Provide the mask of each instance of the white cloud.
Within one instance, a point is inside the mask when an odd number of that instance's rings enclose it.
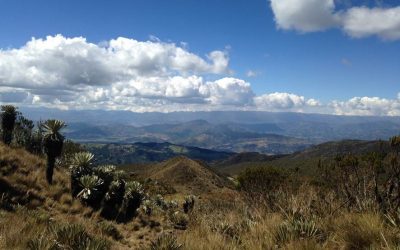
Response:
[[[341,28],[346,33],[350,36],[356,38],[361,38],[371,36],[377,36],[385,40],[395,40],[400,39],[400,6],[388,8],[379,7],[371,8],[363,6],[361,7],[352,7],[342,10],[337,10],[335,4],[335,0],[270,0],[272,10],[274,14],[276,23],[279,28],[287,30],[295,30],[301,32],[311,32],[320,31],[335,27]]]
[[[59,35],[43,39],[33,39],[21,48],[0,50],[0,102],[26,106],[43,106],[64,109],[88,109],[129,110],[138,112],[153,111],[167,112],[172,111],[244,110],[285,111],[352,115],[400,115],[400,93],[397,99],[386,99],[375,97],[356,97],[346,101],[334,101],[324,104],[314,99],[291,93],[268,93],[257,96],[253,91],[250,83],[238,78],[226,77],[230,75],[228,54],[223,51],[213,51],[203,58],[171,43],[153,42],[142,42],[126,38],[119,38],[97,44],[87,42],[85,38],[68,38]]]
[[[291,29],[303,32],[321,31],[336,25],[336,21],[333,12],[335,7],[334,0],[271,0],[271,7],[274,13],[277,26],[282,29]]]
[[[208,82],[206,85],[208,89],[209,93],[209,97],[207,98],[211,104],[230,105],[247,105],[252,103],[254,94],[249,83],[243,80],[234,78],[225,78],[212,82]]]
[[[12,49],[0,50],[0,101],[18,103],[26,105],[39,105],[62,108],[79,109],[89,108],[143,110],[150,111],[182,109],[201,109],[208,105],[215,109],[231,106],[247,105],[252,103],[253,94],[250,84],[240,79],[224,77],[214,80],[204,80],[212,75],[230,74],[229,59],[226,51],[212,51],[203,58],[187,50],[172,43],[164,43],[154,38],[150,41],[144,42],[126,38],[120,38],[104,41],[99,44],[89,43],[84,37],[66,38],[61,35],[49,36],[45,39],[33,39],[24,46],[18,49]]]
[[[371,36],[376,35],[384,39],[389,40],[393,40],[400,39],[400,7],[390,8],[385,9],[381,8],[372,8],[372,9],[365,7],[355,7],[350,9],[342,15],[343,23],[343,27],[344,31],[352,37],[359,38]]]
[[[313,99],[307,99],[303,96],[295,95],[296,94],[282,93],[276,92],[274,93],[261,95],[254,98],[254,102],[258,109],[262,110],[273,111],[296,111],[298,112],[308,110],[310,108],[319,106],[321,104],[317,100]]]
[[[247,95],[246,91],[251,91],[249,86],[236,79],[205,82],[201,75],[218,75],[230,73],[228,54],[224,51],[212,51],[203,58],[187,50],[172,43],[164,43],[154,38],[150,41],[143,42],[121,37],[97,44],[91,43],[82,37],[67,38],[61,35],[45,37],[46,39],[33,39],[21,48],[0,50],[0,94],[1,101],[6,102],[10,101],[27,103],[31,102],[49,105],[56,104],[78,108],[96,104],[109,108],[120,103],[127,109],[135,109],[138,103],[156,102],[156,99],[161,99],[165,102],[212,103],[235,103],[247,98],[240,95]],[[146,102],[142,99],[150,99]]]
[[[125,81],[144,76],[166,76],[180,74],[221,74],[227,72],[229,60],[227,54],[222,51],[213,51],[204,59],[174,44],[157,42],[142,42],[126,38],[119,38],[108,41],[106,47],[87,42],[85,38],[80,37],[72,38],[66,38],[58,34],[57,36],[49,36],[45,39],[33,39],[20,49],[13,49],[0,51],[0,85],[32,89],[41,87],[63,89],[68,89],[78,86],[93,86],[106,85],[119,81]]]
[[[331,101],[330,106],[334,109],[334,113],[340,115],[366,115],[371,116],[369,115],[380,116],[400,116],[400,98],[396,99],[388,99],[376,97],[354,97],[349,100],[345,101]]]

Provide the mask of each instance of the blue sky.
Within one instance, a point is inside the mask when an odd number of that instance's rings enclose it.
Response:
[[[389,15],[377,14],[377,20],[390,23],[382,30],[373,27],[367,32],[360,29],[371,24],[363,23],[349,32],[346,21],[326,24],[323,14],[316,14],[312,24],[322,22],[319,26],[310,28],[303,15],[313,16],[320,2],[330,3],[334,0],[281,0],[288,5],[273,7],[270,1],[264,0],[194,0],[90,1],[0,0],[0,47],[4,51],[19,49],[34,37],[40,39],[60,34],[65,38],[84,37],[88,43],[97,44],[121,37],[145,42],[151,38],[154,42],[173,43],[189,52],[206,60],[209,53],[216,50],[226,53],[229,58],[229,73],[217,73],[203,72],[198,75],[209,81],[215,81],[224,77],[239,79],[249,83],[254,96],[261,96],[267,93],[287,93],[302,97],[306,100],[313,99],[326,105],[333,101],[344,102],[354,97],[374,97],[397,101],[400,89],[400,24]],[[336,1],[333,14],[364,6],[366,11],[381,10],[396,10],[395,14],[400,14],[397,10],[396,1],[354,1],[343,1]],[[7,88],[0,91],[21,90],[25,87],[2,84]],[[286,13],[287,8],[298,5],[302,13]],[[351,19],[343,14],[339,19]],[[368,22],[362,19],[358,18],[358,22]],[[178,74],[187,77],[187,72]],[[308,111],[303,107],[297,111]],[[0,86],[2,77],[0,69]]]

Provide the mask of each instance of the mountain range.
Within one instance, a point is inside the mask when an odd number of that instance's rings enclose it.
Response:
[[[184,156],[210,163],[216,161],[220,161],[228,158],[234,155],[234,153],[228,152],[215,151],[201,148],[177,145],[165,142],[166,143],[153,143],[116,144],[112,144],[90,143],[84,144],[85,148],[95,155],[95,161],[100,164],[108,164],[121,165],[135,163],[144,163],[159,162],[178,156]]]
[[[65,111],[43,108],[24,108],[23,111],[29,119],[37,120],[55,118],[66,121],[69,126],[65,131],[66,137],[81,142],[132,144],[138,142],[155,142],[160,143],[167,142],[184,146],[191,146],[220,151],[243,152],[258,152],[271,155],[282,154],[287,154],[303,150],[313,145],[330,141],[347,139],[366,140],[386,140],[400,132],[400,117],[372,116],[341,116],[317,114],[240,111],[188,112],[156,113],[158,112],[138,113],[126,111],[78,110]]]

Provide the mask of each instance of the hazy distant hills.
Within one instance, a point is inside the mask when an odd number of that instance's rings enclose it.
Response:
[[[106,144],[90,143],[84,145],[87,149],[95,155],[95,161],[99,164],[114,164],[119,165],[135,163],[141,163],[160,162],[176,156],[185,156],[190,158],[207,162],[220,161],[228,158],[234,154],[234,153],[209,150],[195,147],[188,147],[167,143],[145,143],[123,144]]]
[[[390,144],[386,141],[372,141],[350,140],[345,140],[341,141],[328,142],[313,146],[302,151],[287,155],[266,156],[255,153],[245,153],[233,155],[226,159],[221,161],[214,165],[215,168],[222,172],[230,174],[236,174],[247,167],[258,166],[276,166],[274,167],[293,169],[298,168],[301,172],[312,173],[316,171],[318,163],[320,160],[325,163],[333,160],[338,155],[342,155],[351,154],[361,156],[371,152],[381,152],[386,153],[390,151]]]
[[[203,120],[196,120],[188,122],[176,124],[159,124],[140,127],[136,127],[124,125],[115,126],[111,125],[100,125],[76,124],[72,123],[66,131],[66,136],[76,141],[84,142],[121,143],[146,142],[169,142],[181,145],[198,147],[221,151],[244,152],[249,152],[253,151],[274,154],[290,153],[304,149],[313,143],[309,140],[268,133],[264,133],[255,125],[258,131],[252,130],[253,124],[248,129],[245,124],[212,124]],[[275,130],[279,129],[272,124],[268,124],[264,126]]]
[[[178,123],[183,123],[195,120],[204,120],[214,124],[229,123],[260,124],[264,123],[277,124],[303,123],[316,124],[320,123],[327,124],[338,125],[371,123],[376,122],[392,122],[400,125],[400,117],[362,116],[343,116],[319,114],[292,113],[282,112],[246,111],[224,111],[180,112],[161,113],[157,112],[138,113],[127,111],[82,110],[63,110],[43,108],[21,108],[20,110],[31,119],[38,120],[42,119],[55,118],[64,120],[70,123],[84,123],[97,125],[102,124],[121,124],[137,126],[143,126],[155,124]]]
[[[249,152],[253,151],[269,154],[287,154],[302,150],[312,145],[330,141],[347,139],[370,140],[387,139],[400,133],[400,117],[376,117],[342,116],[315,114],[241,111],[187,112],[159,113],[155,112],[143,113],[136,113],[128,111],[103,111],[99,110],[85,111],[62,111],[53,109],[25,108],[21,110],[31,119],[37,120],[51,118],[56,118],[64,120],[69,124],[66,134],[67,138],[82,142],[124,143],[147,142],[168,142],[179,145],[200,147],[220,151]]]

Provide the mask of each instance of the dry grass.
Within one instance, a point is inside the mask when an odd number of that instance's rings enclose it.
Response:
[[[342,211],[334,217],[318,217],[314,219],[315,233],[308,233],[309,223],[304,219],[305,224],[299,232],[287,231],[283,231],[285,235],[283,240],[278,235],[282,234],[281,226],[288,224],[290,220],[283,214],[266,212],[255,217],[249,218],[248,214],[242,209],[238,208],[233,210],[214,210],[212,214],[205,213],[199,214],[195,220],[189,227],[189,229],[179,234],[178,241],[186,247],[185,249],[201,250],[210,249],[246,249],[250,250],[257,249],[274,249],[278,248],[283,249],[398,249],[400,241],[399,229],[389,226],[382,215],[370,212],[356,213]],[[253,211],[249,214],[257,214],[257,212]]]
[[[130,222],[123,224],[103,220],[98,212],[84,206],[77,200],[71,198],[69,187],[69,174],[63,169],[56,169],[53,186],[49,186],[45,180],[45,160],[18,149],[10,149],[0,143],[0,249],[25,249],[29,246],[48,246],[50,240],[56,240],[65,225],[75,225],[80,234],[93,240],[92,244],[105,247],[109,241],[112,249],[148,249],[152,241],[157,248],[156,240],[159,236],[170,233],[177,237],[166,238],[165,244],[183,245],[180,249],[197,250],[242,249],[246,250],[277,249],[398,249],[400,245],[400,228],[389,223],[384,215],[367,206],[361,211],[348,209],[334,193],[319,190],[312,186],[305,184],[295,191],[276,189],[269,197],[273,202],[273,207],[266,199],[248,199],[240,193],[227,187],[218,188],[219,192],[206,193],[197,198],[194,210],[186,214],[164,216],[163,208],[153,207],[151,216],[141,213]],[[178,193],[165,197],[167,201],[172,198],[177,199],[180,210],[185,193]],[[182,221],[186,224],[186,228],[175,226]],[[12,204],[11,209],[6,210],[6,204]],[[54,228],[61,230],[58,234]]]
[[[155,221],[164,219],[160,216],[154,216],[150,219],[139,215],[129,224],[120,224],[113,222],[106,222],[102,219],[97,211],[83,205],[77,200],[72,198],[70,194],[70,178],[67,170],[60,168],[55,169],[53,185],[48,185],[45,176],[45,160],[30,154],[23,150],[10,148],[0,143],[0,249],[27,249],[28,244],[47,244],[47,239],[55,238],[52,229],[55,225],[81,225],[88,235],[111,242],[112,249],[138,249],[146,247],[162,232],[171,229],[172,225],[161,226]],[[8,211],[1,209],[7,207]]]

